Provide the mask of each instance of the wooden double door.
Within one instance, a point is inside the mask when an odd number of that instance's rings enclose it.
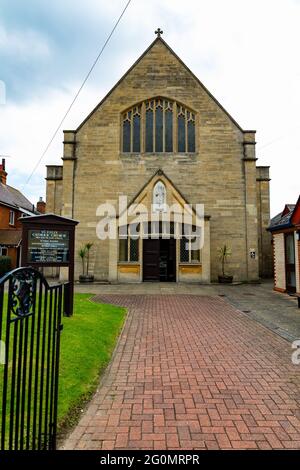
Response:
[[[176,282],[176,240],[173,238],[167,239],[160,238],[156,239],[143,239],[143,281],[162,282]]]

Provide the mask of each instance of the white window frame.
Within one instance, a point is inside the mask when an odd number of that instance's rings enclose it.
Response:
[[[15,225],[15,212],[12,210],[10,210],[9,217],[9,225]]]

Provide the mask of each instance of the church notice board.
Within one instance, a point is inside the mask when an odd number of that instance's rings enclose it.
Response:
[[[68,263],[70,258],[70,239],[68,231],[41,229],[30,229],[28,232],[28,262],[35,263],[52,263],[56,265],[59,265],[63,263]]]
[[[68,283],[65,287],[64,310],[65,315],[70,316],[73,312],[74,286],[74,251],[75,229],[78,222],[74,220],[52,214],[45,214],[41,215],[20,218],[22,225],[22,266],[43,267],[68,267]]]

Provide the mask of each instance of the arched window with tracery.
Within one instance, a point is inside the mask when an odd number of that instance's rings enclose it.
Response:
[[[195,113],[183,105],[171,100],[159,97],[147,100],[144,102],[134,106],[122,114],[122,152],[127,153],[194,153],[196,150]]]
[[[123,152],[140,153],[141,151],[141,105],[133,106],[135,107],[128,111],[123,114]]]

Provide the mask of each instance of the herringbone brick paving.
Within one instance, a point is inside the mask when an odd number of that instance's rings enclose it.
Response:
[[[81,420],[64,444],[67,449],[300,449],[300,369],[291,362],[291,344],[247,317],[220,298],[191,295],[103,295],[95,298],[96,301],[122,305],[128,308],[128,317],[111,363],[98,390]]]

